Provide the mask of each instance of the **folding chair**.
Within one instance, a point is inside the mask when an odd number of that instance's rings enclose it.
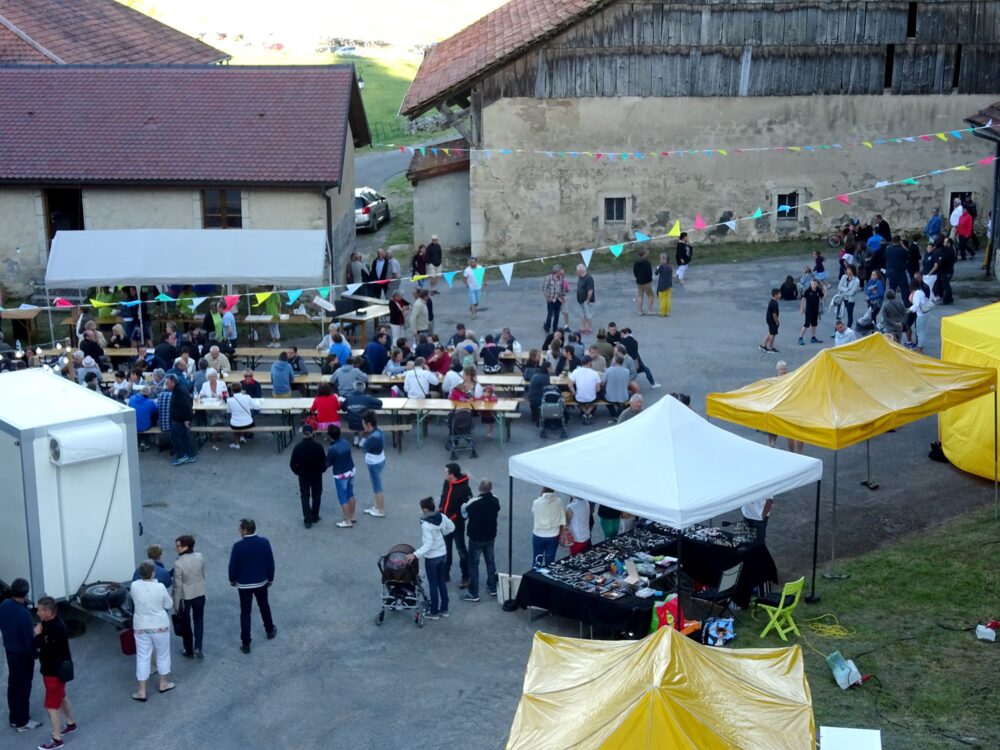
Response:
[[[731,616],[735,616],[731,607],[732,599],[744,564],[740,564],[722,572],[719,584],[716,588],[697,591],[690,595],[690,599],[694,602],[706,606],[705,612],[706,616],[712,613],[715,607],[721,607],[720,616],[728,612]]]
[[[785,583],[780,595],[758,599],[757,606],[766,611],[769,617],[769,621],[759,638],[764,638],[772,627],[783,641],[787,641],[786,633],[793,632],[797,637],[801,635],[792,617],[799,602],[804,585],[804,576],[796,581]]]

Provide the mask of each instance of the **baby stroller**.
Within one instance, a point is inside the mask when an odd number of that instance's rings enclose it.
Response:
[[[543,391],[539,411],[540,438],[547,438],[547,429],[559,429],[561,438],[567,438],[566,424],[567,420],[566,407],[562,395],[557,386],[547,386]]]
[[[856,317],[854,324],[854,331],[860,336],[865,336],[875,332],[876,327],[873,318],[873,312],[871,307],[866,305],[865,309],[860,316]]]
[[[413,619],[417,627],[424,627],[424,615],[429,606],[428,597],[424,589],[422,579],[419,573],[419,563],[417,559],[408,560],[408,556],[414,552],[414,547],[407,544],[396,544],[388,552],[380,558],[377,564],[382,580],[382,603],[380,612],[375,617],[375,626],[381,626],[387,610],[414,612]]]
[[[468,451],[471,458],[478,458],[473,434],[474,426],[474,413],[472,409],[462,408],[454,411],[451,415],[449,423],[449,433],[445,448],[451,451],[450,460],[457,461],[459,451]]]

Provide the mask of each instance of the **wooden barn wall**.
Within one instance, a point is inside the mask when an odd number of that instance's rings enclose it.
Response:
[[[1000,1],[943,0],[916,2],[916,33],[908,37],[909,2],[715,2],[689,3],[664,0],[618,2],[582,20],[483,78],[479,85],[484,105],[505,97],[560,98],[635,96],[786,96],[806,94],[914,94],[953,93],[954,67],[960,56],[957,93],[995,93],[1000,85]],[[887,58],[892,55],[891,86],[886,87]]]

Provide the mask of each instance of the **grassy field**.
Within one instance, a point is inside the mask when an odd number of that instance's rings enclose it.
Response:
[[[1000,748],[1000,724],[997,720],[996,697],[1000,689],[1000,645],[975,640],[974,626],[1000,616],[1000,577],[993,559],[1000,545],[1000,526],[991,507],[960,517],[928,532],[839,566],[852,577],[843,581],[817,581],[817,592],[823,600],[815,605],[800,604],[795,618],[804,638],[791,640],[802,644],[818,725],[881,728],[885,750],[970,747]],[[834,681],[824,656],[836,650],[856,662],[862,674],[874,676],[867,684],[843,692]],[[757,638],[766,621],[739,611],[736,646],[745,647],[784,645],[776,636]],[[847,636],[833,639],[812,631],[809,620],[827,613],[837,616]]]

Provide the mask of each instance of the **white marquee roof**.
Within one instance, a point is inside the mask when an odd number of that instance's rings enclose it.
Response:
[[[511,476],[681,529],[738,508],[750,501],[773,496],[822,479],[822,460],[771,448],[748,440],[715,426],[673,398],[667,396],[632,419],[616,426],[509,458],[509,472]]]
[[[326,234],[323,230],[173,229],[135,229],[127,230],[58,231],[52,243],[46,275],[46,286],[50,288],[80,288],[110,284],[194,284],[275,285],[286,288],[313,287],[323,283],[326,254]]]

